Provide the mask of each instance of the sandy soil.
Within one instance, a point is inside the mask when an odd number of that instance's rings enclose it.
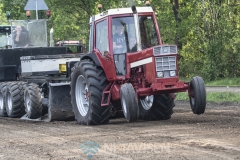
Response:
[[[181,160],[185,159],[204,160],[209,159],[213,160],[226,159],[240,159],[240,105],[231,103],[215,104],[208,104],[205,114],[201,115],[194,115],[191,111],[189,103],[183,102],[176,102],[176,106],[174,109],[174,114],[170,120],[160,121],[140,121],[133,123],[127,123],[124,118],[120,119],[111,120],[109,125],[93,126],[84,126],[78,125],[75,121],[67,122],[32,122],[16,119],[0,118],[0,159],[9,160],[17,160],[21,159],[28,160],[53,160],[66,159],[70,160],[85,159],[121,159],[125,160],[130,159],[164,159]]]

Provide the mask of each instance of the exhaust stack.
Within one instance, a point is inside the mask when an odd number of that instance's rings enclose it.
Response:
[[[135,6],[133,4],[132,8],[131,6],[134,16],[135,29],[137,42],[137,51],[141,51],[142,50],[141,39],[140,30],[139,23],[139,19],[137,11]]]

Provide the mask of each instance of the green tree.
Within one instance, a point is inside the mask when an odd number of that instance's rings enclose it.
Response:
[[[186,77],[191,77],[197,75],[203,76],[207,80],[212,80],[224,77],[233,77],[240,76],[240,55],[239,57],[240,51],[240,35],[239,31],[240,27],[240,18],[239,14],[240,8],[240,4],[238,0],[220,0],[222,1],[211,0],[151,0],[151,5],[156,13],[156,16],[161,34],[162,41],[166,44],[175,44],[178,46],[180,57],[179,61],[180,67],[180,75]],[[53,27],[55,32],[54,35],[55,40],[59,38],[67,40],[83,38],[83,42],[87,44],[89,40],[89,28],[90,30],[89,20],[91,16],[99,13],[97,6],[100,2],[103,6],[103,10],[120,7],[129,7],[134,4],[138,6],[143,6],[146,0],[107,0],[70,0],[66,1],[52,0],[45,0],[52,14],[48,23],[48,29]],[[11,13],[11,19],[26,19],[24,8],[27,0],[0,0],[2,2],[0,6],[0,20],[2,24],[5,19],[5,11],[9,10]],[[39,18],[46,18],[45,11],[39,11]],[[32,19],[35,19],[35,12],[32,10]]]

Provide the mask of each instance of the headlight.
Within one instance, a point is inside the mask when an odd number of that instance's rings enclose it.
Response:
[[[176,76],[176,71],[170,71],[170,76],[172,77]]]
[[[157,72],[157,77],[159,78],[163,78],[164,74],[163,76],[163,72]]]

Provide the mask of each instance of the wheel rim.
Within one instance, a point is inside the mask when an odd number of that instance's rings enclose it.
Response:
[[[140,102],[142,106],[145,110],[147,110],[151,109],[151,108],[153,104],[154,96],[152,95],[150,96],[146,96],[146,98],[142,100],[140,98]]]
[[[123,111],[125,118],[127,114],[127,112],[126,101],[123,95],[121,98]]]
[[[81,75],[77,78],[75,90],[76,100],[78,110],[82,116],[86,116],[89,109],[89,95],[88,88],[85,78]]]
[[[27,111],[28,114],[30,111],[31,106],[29,105],[31,105],[30,102],[31,104],[30,99],[30,95],[28,93],[25,98],[25,104]]]
[[[0,94],[0,109],[3,110],[4,106],[3,96],[1,92]]]
[[[12,102],[11,93],[9,91],[7,94],[7,103],[8,109],[11,113],[12,109]]]

